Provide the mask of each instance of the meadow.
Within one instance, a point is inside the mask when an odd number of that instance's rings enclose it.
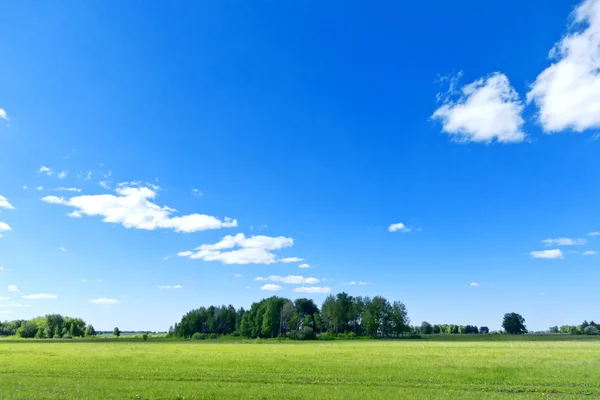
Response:
[[[0,399],[228,399],[243,398],[266,399],[392,399],[396,398],[417,399],[450,398],[473,399],[535,399],[600,397],[600,340],[593,337],[548,337],[536,339],[512,336],[450,339],[446,335],[429,339],[389,341],[376,340],[300,342],[294,341],[170,341],[151,338],[148,342],[130,339],[88,341],[84,340],[0,340]]]

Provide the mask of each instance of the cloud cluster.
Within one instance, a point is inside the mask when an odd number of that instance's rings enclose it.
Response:
[[[247,237],[242,233],[233,236],[229,235],[225,236],[221,241],[215,244],[205,244],[198,247],[193,251],[183,251],[176,254],[181,257],[188,257],[192,259],[200,259],[206,261],[218,261],[224,264],[269,264],[279,262],[283,262],[290,259],[277,259],[273,251],[278,250],[292,246],[294,242],[292,238],[282,237],[284,236],[275,237],[263,236],[263,235]]]
[[[269,291],[279,291],[283,288],[279,285],[273,284],[266,284],[262,286],[261,285],[260,290]]]
[[[69,216],[76,217],[83,215],[103,217],[104,222],[120,224],[127,228],[131,228],[147,230],[164,229],[171,229],[177,232],[193,232],[237,226],[237,221],[227,217],[221,220],[215,217],[202,214],[192,214],[181,216],[171,216],[176,210],[166,206],[159,206],[152,201],[156,196],[156,191],[148,187],[137,187],[122,185],[116,189],[117,195],[108,194],[75,196],[67,199],[55,196],[48,196],[41,198],[44,202],[76,208]]]

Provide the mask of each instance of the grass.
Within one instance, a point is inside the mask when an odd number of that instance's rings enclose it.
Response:
[[[189,341],[185,342],[158,340],[144,342],[131,340],[63,341],[0,341],[0,399],[230,399],[243,398],[266,399],[392,399],[396,398],[417,399],[455,398],[468,399],[535,399],[600,397],[600,339],[561,337],[552,340],[547,338],[492,338],[467,340],[444,337],[430,337],[422,340],[406,341],[376,341],[288,342],[239,343],[216,341]]]

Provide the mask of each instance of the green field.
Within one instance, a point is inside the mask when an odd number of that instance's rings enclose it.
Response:
[[[203,398],[226,399],[244,398],[267,399],[369,399],[380,398],[433,399],[440,398],[485,399],[520,398],[527,399],[600,397],[600,340],[568,337],[557,340],[510,340],[509,336],[500,340],[446,340],[442,337],[432,340],[383,341],[375,340],[312,342],[281,342],[274,341],[239,343],[216,341],[136,341],[130,340],[96,341],[0,341],[0,399],[188,399]]]

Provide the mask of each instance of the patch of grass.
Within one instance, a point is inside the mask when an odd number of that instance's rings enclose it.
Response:
[[[113,340],[79,341],[0,341],[0,399],[165,399],[227,399],[244,398],[267,399],[390,399],[395,398],[418,399],[451,398],[471,399],[536,398],[580,398],[600,395],[600,340],[574,338],[554,340],[528,340],[507,336],[502,339],[446,340],[428,337],[412,341],[322,341],[318,342],[268,341],[175,341],[159,340],[146,342]]]

